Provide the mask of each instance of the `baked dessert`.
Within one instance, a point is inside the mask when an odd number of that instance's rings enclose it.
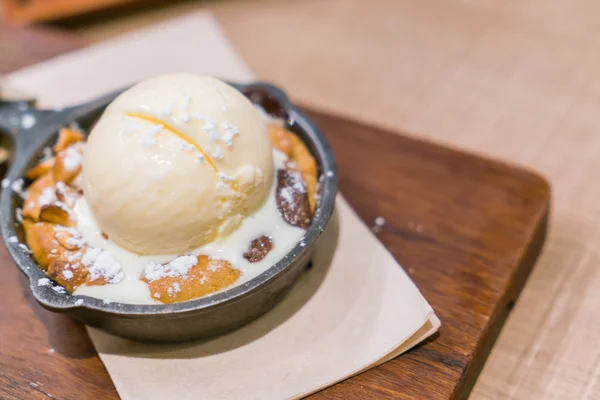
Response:
[[[86,139],[85,133],[77,127],[63,127],[54,148],[24,176],[31,183],[23,194],[25,199],[21,214],[27,245],[38,264],[57,285],[54,290],[132,304],[173,303],[202,297],[246,281],[266,270],[301,242],[316,208],[318,183],[316,162],[302,141],[281,122],[267,116],[234,88],[212,77],[178,74],[149,79],[124,92],[109,105]],[[52,281],[42,279],[39,285],[52,285]],[[21,191],[16,181],[11,188]]]

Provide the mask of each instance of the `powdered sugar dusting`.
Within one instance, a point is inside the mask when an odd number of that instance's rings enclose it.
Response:
[[[52,290],[56,292],[56,293],[63,294],[66,292],[64,288],[61,286],[54,286],[53,285]]]
[[[90,279],[93,281],[102,278],[109,283],[118,283],[124,279],[124,274],[121,266],[117,261],[110,253],[99,248],[93,248],[86,252],[81,259],[82,264],[87,267],[90,274]]]
[[[195,146],[192,144],[181,140],[180,146],[181,150],[190,152],[195,150]]]
[[[85,245],[87,242],[84,238],[80,237],[71,237],[66,240],[66,243],[73,246],[77,247],[81,247]]]
[[[82,154],[73,146],[69,146],[65,151],[64,166],[67,171],[73,171],[77,169],[81,166],[82,160]]]
[[[281,198],[287,203],[293,205],[294,203],[294,198],[292,189],[289,187],[285,187],[280,190],[280,192]]]
[[[208,265],[207,269],[212,272],[215,272],[221,269],[222,268],[222,264],[218,262],[216,262],[212,259],[211,259]]]
[[[150,282],[167,277],[187,277],[189,270],[197,264],[197,259],[195,256],[185,255],[176,258],[168,263],[164,264],[152,263],[148,264],[144,270],[143,275]]]
[[[159,133],[164,129],[164,125],[160,124],[156,124],[146,132],[143,135],[142,139],[142,143],[144,146],[149,147],[153,146],[156,142],[155,136]]]
[[[43,287],[43,286],[47,286],[51,285],[51,283],[50,279],[46,278],[42,278],[38,280],[37,285]]]
[[[47,187],[43,189],[41,194],[38,199],[38,204],[41,206],[48,205],[52,203],[56,200],[55,190],[51,187]]]

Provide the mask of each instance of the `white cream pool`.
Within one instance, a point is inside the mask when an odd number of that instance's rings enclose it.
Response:
[[[287,223],[281,216],[277,206],[275,193],[277,182],[275,178],[266,201],[255,213],[245,218],[238,228],[228,236],[194,250],[188,253],[194,255],[202,254],[216,258],[225,259],[242,272],[240,279],[229,288],[247,281],[263,272],[285,256],[303,237],[305,231]],[[77,200],[75,208],[78,222],[77,229],[90,246],[108,251],[122,266],[125,277],[120,283],[97,286],[80,286],[73,294],[90,296],[112,302],[118,302],[134,304],[161,304],[151,296],[147,283],[139,279],[148,263],[165,263],[181,255],[177,254],[142,256],[131,252],[104,238],[83,196]],[[273,248],[260,262],[249,263],[242,255],[248,250],[251,241],[263,235],[272,238]],[[274,157],[275,171],[285,166],[286,159],[285,155],[274,149]]]

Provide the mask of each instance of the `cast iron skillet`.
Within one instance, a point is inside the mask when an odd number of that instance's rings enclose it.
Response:
[[[338,183],[335,161],[330,147],[318,128],[296,107],[290,102],[284,92],[271,84],[258,82],[250,84],[229,83],[255,102],[261,104],[270,114],[287,119],[287,126],[300,136],[316,159],[321,180],[318,205],[313,220],[304,237],[305,246],[297,245],[281,260],[263,273],[243,284],[207,297],[182,303],[153,305],[136,305],[120,303],[105,303],[101,300],[86,296],[74,296],[58,293],[48,286],[38,286],[38,280],[47,276],[18,244],[8,242],[8,237],[17,236],[21,243],[25,243],[23,230],[15,215],[16,208],[22,206],[22,199],[9,189],[3,189],[0,197],[1,233],[9,252],[21,270],[29,278],[29,285],[35,299],[45,308],[51,311],[65,313],[89,325],[119,336],[144,341],[174,342],[209,337],[240,327],[266,312],[280,300],[307,266],[309,258],[333,212]],[[0,142],[12,150],[11,164],[6,176],[11,182],[21,177],[27,169],[35,165],[42,156],[42,149],[55,143],[59,127],[75,122],[86,130],[97,120],[105,108],[122,90],[82,105],[61,110],[39,110],[34,108],[33,102],[0,102]],[[78,299],[83,299],[83,304],[75,304]]]

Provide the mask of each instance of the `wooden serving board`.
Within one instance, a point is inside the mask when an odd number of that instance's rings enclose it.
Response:
[[[332,143],[339,164],[341,191],[365,222],[370,225],[380,215],[387,221],[377,235],[411,276],[443,322],[439,334],[406,354],[380,366],[316,394],[310,399],[381,399],[442,400],[467,398],[490,350],[532,267],[543,243],[549,208],[550,191],[544,180],[527,171],[500,163],[315,111],[308,111]],[[68,317],[44,311],[32,297],[25,281],[4,248],[0,244],[0,399],[117,399],[117,394],[83,327]],[[0,71],[4,72],[80,46],[82,42],[58,33],[50,35],[34,31],[8,27],[0,24],[0,59]]]
[[[383,216],[387,222],[377,235],[412,277],[442,321],[440,333],[426,343],[392,361],[312,396],[316,399],[451,399],[466,398],[494,342],[530,271],[543,243],[549,206],[549,189],[544,180],[527,171],[315,111],[308,111],[332,143],[339,164],[341,191],[365,222],[371,225],[376,217]],[[113,399],[118,397],[108,375],[81,325],[67,317],[45,311],[30,296],[26,282],[3,247],[0,251],[0,269],[2,276],[2,294],[0,298],[0,399],[43,398],[46,393],[57,399]]]

